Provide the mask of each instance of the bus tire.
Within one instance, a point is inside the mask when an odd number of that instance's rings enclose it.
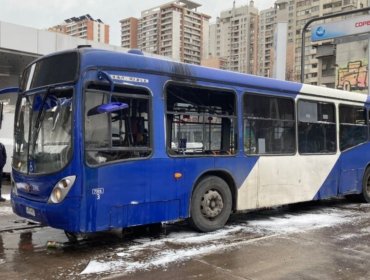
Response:
[[[362,188],[362,198],[364,202],[369,203],[370,203],[370,168],[367,168],[365,172],[363,177]]]
[[[226,223],[230,215],[232,207],[232,195],[228,185],[222,178],[215,176],[207,176],[198,183],[192,195],[190,214],[190,224],[197,230],[203,232],[210,232],[222,228]]]

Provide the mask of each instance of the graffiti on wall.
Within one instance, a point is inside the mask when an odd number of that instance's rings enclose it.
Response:
[[[344,67],[339,67],[337,74],[337,83],[336,88],[348,91],[363,91],[367,90],[368,86],[368,77],[367,79],[368,71],[368,65],[365,65],[360,59],[355,61],[348,62],[348,64]]]

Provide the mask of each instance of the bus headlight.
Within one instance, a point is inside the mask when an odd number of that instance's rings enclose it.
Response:
[[[55,185],[51,194],[48,202],[51,203],[58,203],[62,202],[75,182],[76,176],[72,175],[74,176],[69,176],[62,179]]]
[[[18,196],[17,185],[14,181],[11,175],[11,192],[13,196]]]

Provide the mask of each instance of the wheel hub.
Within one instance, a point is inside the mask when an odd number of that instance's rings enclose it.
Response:
[[[204,216],[208,218],[214,218],[219,215],[222,211],[223,207],[223,201],[222,197],[219,192],[218,192],[214,190],[209,190],[203,195],[201,203],[201,211]]]

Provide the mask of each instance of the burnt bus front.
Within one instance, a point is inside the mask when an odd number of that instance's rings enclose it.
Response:
[[[43,57],[29,65],[23,73],[16,108],[14,130],[14,149],[12,167],[12,186],[11,201],[13,210],[17,215],[57,228],[72,232],[77,232],[81,230],[79,225],[81,198],[82,191],[78,170],[79,144],[75,136],[79,127],[77,120],[76,92],[78,88],[79,62],[79,51],[70,51]]]

